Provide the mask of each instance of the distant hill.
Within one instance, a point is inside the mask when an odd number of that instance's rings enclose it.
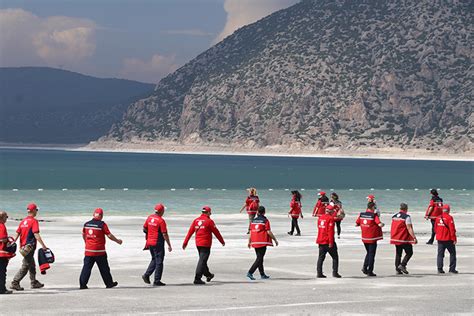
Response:
[[[240,29],[159,82],[152,95],[131,105],[121,122],[116,124],[98,143],[137,144],[174,142],[178,144],[229,145],[241,149],[281,147],[317,152],[323,150],[362,150],[382,148],[406,150],[465,152],[472,150],[474,118],[473,109],[473,1],[408,0],[392,1],[305,0]]]
[[[135,100],[146,97],[152,92],[155,85],[120,79],[102,79],[58,69],[38,67],[20,67],[18,68],[0,68],[0,142],[33,143],[86,143],[106,133],[114,123],[120,120],[128,105]]]

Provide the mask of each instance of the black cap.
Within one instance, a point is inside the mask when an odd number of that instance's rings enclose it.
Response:
[[[431,189],[430,193],[433,195],[438,196],[438,193],[436,189]]]

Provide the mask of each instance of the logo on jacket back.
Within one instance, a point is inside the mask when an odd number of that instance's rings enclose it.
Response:
[[[365,218],[363,221],[363,224],[367,224],[367,220]]]
[[[27,226],[28,222],[26,219],[23,223],[24,226]]]

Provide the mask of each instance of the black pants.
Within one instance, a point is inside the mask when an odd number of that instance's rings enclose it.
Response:
[[[0,293],[4,293],[7,289],[6,288],[6,277],[7,267],[9,260],[6,258],[0,258]]]
[[[197,248],[199,253],[199,259],[196,270],[195,276],[195,280],[201,280],[202,276],[210,277],[211,275],[207,263],[208,259],[209,259],[211,247],[202,247],[198,246]]]
[[[165,252],[164,245],[156,245],[158,246],[153,246],[149,248],[151,256],[151,261],[145,273],[145,276],[150,276],[154,273],[155,273],[154,278],[154,282],[157,283],[161,281],[162,274],[164,265],[163,265],[165,254]]]
[[[364,243],[365,249],[366,247],[366,252],[367,252],[364,260],[363,269],[369,273],[373,272],[374,268],[375,258],[377,246],[377,243]]]
[[[444,265],[445,250],[447,249],[450,254],[450,261],[449,270],[450,272],[456,270],[456,248],[453,242],[454,241],[438,241],[438,249],[437,262],[437,266],[438,270],[442,270]]]
[[[255,261],[248,272],[251,274],[252,274],[258,269],[261,276],[265,275],[263,263],[264,262],[264,258],[267,248],[266,246],[264,247],[255,248],[256,256],[257,256]]]
[[[337,230],[337,235],[340,236],[341,232],[341,221],[335,221]]]
[[[339,258],[338,257],[337,246],[335,242],[334,245],[331,249],[328,244],[323,245],[319,245],[319,254],[317,264],[317,271],[318,275],[322,275],[323,273],[323,264],[326,257],[326,254],[329,253],[332,258],[333,262],[332,266],[333,270],[333,273],[337,273],[338,271]]]
[[[395,267],[398,271],[398,266],[401,265],[405,267],[406,267],[408,262],[412,256],[413,254],[413,248],[412,244],[402,244],[400,245],[396,245]],[[402,261],[402,255],[403,251],[405,251],[405,255]]]
[[[298,223],[298,218],[296,218],[292,217],[291,226],[291,228],[290,233],[293,234],[295,229],[296,229],[298,235],[299,234],[301,233],[300,230]]]
[[[431,237],[428,242],[431,243],[435,242],[434,241],[435,235],[436,235],[435,228],[435,224],[436,220],[435,219],[431,219],[431,223],[432,227]]]
[[[113,280],[110,271],[110,269],[107,258],[107,254],[100,256],[84,256],[84,264],[81,272],[80,279],[80,286],[87,286],[91,273],[93,267],[96,262],[105,285],[109,287],[113,285]]]

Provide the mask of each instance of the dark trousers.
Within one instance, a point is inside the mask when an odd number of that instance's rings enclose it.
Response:
[[[435,235],[436,235],[435,228],[435,224],[436,220],[435,219],[431,219],[431,223],[432,227],[431,237],[428,242],[431,243],[435,242],[434,241]]]
[[[395,267],[398,271],[398,266],[401,265],[405,267],[406,267],[408,262],[412,256],[413,254],[413,248],[412,244],[402,244],[400,245],[396,245]],[[402,261],[402,255],[403,251],[405,251],[405,255]]]
[[[253,274],[257,269],[257,267],[261,276],[265,275],[264,270],[263,261],[264,263],[264,258],[267,248],[266,246],[264,247],[255,248],[256,256],[257,256],[255,261],[251,267],[249,271],[250,274]]]
[[[28,255],[23,258],[21,267],[14,277],[13,282],[19,284],[22,279],[29,273],[30,281],[32,285],[36,280],[36,265],[34,257],[35,251],[31,251]]]
[[[326,254],[329,253],[332,258],[333,262],[332,266],[333,270],[333,273],[337,273],[338,271],[339,258],[338,257],[337,246],[335,242],[334,245],[331,249],[328,244],[323,245],[319,245],[319,254],[317,264],[317,271],[318,275],[322,275],[323,273],[323,264],[326,257]]]
[[[364,260],[363,269],[369,273],[373,272],[374,268],[375,258],[377,246],[377,243],[364,243],[365,249],[366,247],[366,252],[367,252]]]
[[[198,246],[199,259],[196,270],[195,276],[195,280],[201,280],[202,276],[210,277],[211,275],[207,264],[210,254],[211,248],[209,247],[204,247]]]
[[[454,241],[438,241],[438,249],[437,262],[437,266],[438,270],[442,270],[444,265],[445,250],[447,249],[450,254],[450,260],[449,271],[453,271],[456,270],[456,248],[453,242]]]
[[[149,248],[151,256],[151,261],[145,273],[145,276],[150,276],[154,273],[155,273],[154,278],[154,282],[157,283],[161,281],[162,274],[164,265],[163,262],[164,262],[165,252],[164,245],[156,245],[158,246],[153,246]]]
[[[337,235],[340,236],[341,232],[341,221],[335,221],[337,230]]]
[[[90,278],[91,272],[94,265],[96,262],[99,269],[103,281],[106,286],[112,286],[113,282],[113,279],[110,272],[110,269],[107,258],[107,255],[100,256],[84,256],[84,264],[81,272],[80,279],[80,286],[86,286]]]
[[[7,267],[9,260],[6,258],[0,258],[0,293],[4,293],[7,289],[6,288],[6,277]]]
[[[300,229],[298,223],[298,218],[293,218],[292,216],[291,227],[290,233],[293,234],[295,229],[296,229],[297,233],[300,234]]]

